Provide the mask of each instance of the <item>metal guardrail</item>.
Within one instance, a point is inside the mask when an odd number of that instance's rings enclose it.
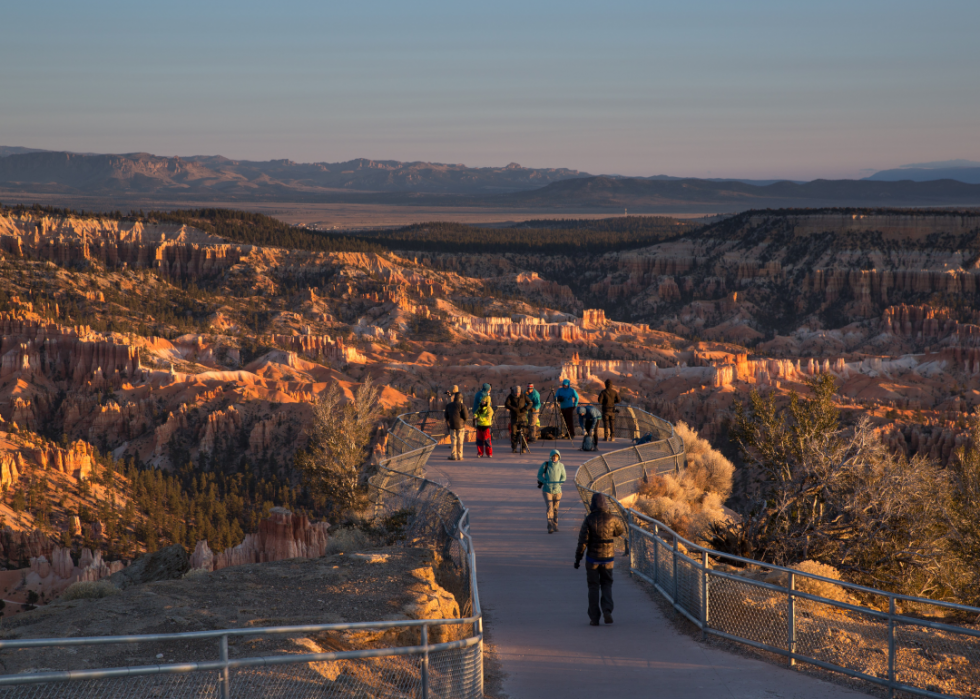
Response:
[[[799,661],[886,687],[890,697],[899,692],[938,699],[957,699],[980,696],[980,629],[935,621],[951,613],[980,619],[980,608],[891,593],[715,551],[685,539],[663,523],[625,506],[622,501],[636,495],[647,473],[673,472],[683,465],[683,445],[677,454],[672,425],[649,414],[642,420],[662,427],[660,450],[631,447],[591,459],[577,470],[575,481],[587,509],[595,491],[609,495],[626,522],[631,573],[649,583],[705,635],[711,634],[783,656],[791,666]],[[652,452],[654,458],[638,462]]]
[[[13,675],[0,675],[0,697],[62,698],[87,697],[205,697],[219,699],[262,697],[371,697],[479,699],[483,698],[482,617],[477,584],[475,553],[469,533],[469,512],[451,491],[423,478],[423,469],[436,441],[410,425],[402,415],[389,431],[388,452],[370,481],[379,507],[393,509],[415,508],[417,514],[409,534],[441,544],[444,560],[457,572],[454,591],[466,616],[460,619],[362,622],[213,630],[200,632],[122,636],[0,640],[0,663],[4,653],[43,648],[91,646],[111,644],[126,645],[138,656],[139,644],[156,643],[183,645],[217,640],[217,659],[50,672],[36,671]],[[230,658],[229,641],[357,631],[382,631],[396,629],[419,634],[414,645],[314,653],[286,653]],[[433,627],[460,627],[455,640],[434,643],[429,640]]]

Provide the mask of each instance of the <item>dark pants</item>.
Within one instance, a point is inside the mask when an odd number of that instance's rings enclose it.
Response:
[[[598,622],[600,618],[600,612],[605,615],[611,615],[614,607],[612,595],[613,575],[613,568],[601,566],[593,567],[587,563],[588,602],[589,600],[588,614],[591,621]]]
[[[615,419],[616,413],[611,411],[607,411],[602,413],[602,417],[604,432],[604,437],[607,442],[615,438]]]
[[[574,420],[575,407],[570,407],[568,408],[561,408],[561,413],[568,431],[568,438],[571,438],[575,436]]]

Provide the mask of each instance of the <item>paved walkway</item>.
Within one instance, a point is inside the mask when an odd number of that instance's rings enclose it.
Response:
[[[491,619],[489,630],[507,675],[503,690],[513,699],[625,697],[768,699],[854,698],[869,696],[811,678],[792,670],[707,647],[674,630],[653,600],[631,579],[625,557],[618,562],[614,590],[614,625],[588,626],[585,569],[573,570],[574,552],[584,510],[573,484],[565,486],[559,533],[547,534],[543,500],[535,485],[537,468],[550,451],[551,443],[535,443],[531,455],[512,455],[507,444],[491,459],[476,459],[474,445],[466,444],[463,462],[447,461],[448,447],[438,447],[428,462],[427,477],[451,486],[471,511],[471,531],[476,549],[481,602]],[[559,441],[570,482],[586,454],[576,449],[578,442]]]

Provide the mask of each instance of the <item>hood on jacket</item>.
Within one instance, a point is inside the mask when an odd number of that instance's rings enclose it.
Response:
[[[577,411],[579,415],[585,415],[586,413],[586,407],[581,405],[580,405]]]
[[[485,383],[482,385],[482,389],[487,392],[491,391],[491,386],[489,383]]]
[[[570,385],[570,380],[568,379],[564,379],[562,382],[562,386],[565,387],[569,387]]]
[[[550,452],[549,461],[551,461],[552,457],[556,456],[557,455],[560,462],[561,458],[560,451],[556,449],[554,449]]]
[[[606,506],[606,498],[604,494],[600,493],[594,493],[591,502],[590,511],[600,511],[605,510]]]

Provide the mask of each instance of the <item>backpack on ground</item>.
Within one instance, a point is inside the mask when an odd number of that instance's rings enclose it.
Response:
[[[584,437],[582,445],[581,450],[586,451],[597,451],[597,446],[591,434],[588,434]]]
[[[652,442],[654,439],[652,432],[648,432],[641,437],[634,440],[634,445],[638,446]]]
[[[540,429],[540,438],[547,440],[553,440],[558,438],[558,428],[551,426],[547,426]]]

